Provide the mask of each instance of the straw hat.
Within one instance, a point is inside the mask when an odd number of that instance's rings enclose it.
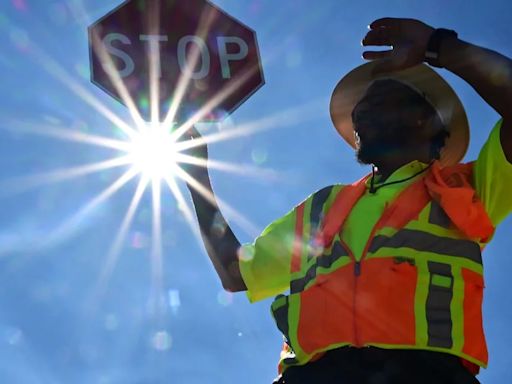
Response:
[[[451,86],[436,72],[426,64],[420,64],[403,70],[372,75],[372,70],[378,61],[371,61],[357,67],[351,71],[340,80],[333,91],[330,104],[330,113],[334,126],[340,134],[351,147],[356,148],[351,113],[354,107],[364,94],[369,85],[375,80],[385,78],[398,80],[410,86],[424,96],[438,112],[446,128],[450,133],[440,154],[440,161],[443,166],[458,164],[464,156],[469,144],[469,125],[463,105]]]

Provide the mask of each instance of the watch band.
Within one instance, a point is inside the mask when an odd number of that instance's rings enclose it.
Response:
[[[458,34],[453,30],[446,29],[442,28],[438,28],[432,33],[427,44],[427,48],[425,52],[425,61],[432,66],[442,68],[442,66],[439,61],[439,51],[441,44],[444,39],[449,37],[453,37],[457,38]]]

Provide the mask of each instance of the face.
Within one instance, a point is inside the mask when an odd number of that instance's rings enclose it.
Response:
[[[367,164],[377,164],[381,161],[390,159],[397,160],[406,156],[416,153],[421,149],[429,147],[430,140],[433,135],[430,125],[425,124],[427,115],[424,102],[421,96],[404,84],[396,81],[386,79],[374,82],[367,90],[352,112],[352,117],[357,146],[357,158],[360,163]]]

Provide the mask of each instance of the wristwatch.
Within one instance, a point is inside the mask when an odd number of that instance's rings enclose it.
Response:
[[[453,30],[446,29],[442,28],[434,29],[434,32],[430,36],[425,53],[425,61],[432,66],[442,68],[442,66],[439,61],[439,51],[442,41],[447,38],[452,37],[458,38],[458,34]]]

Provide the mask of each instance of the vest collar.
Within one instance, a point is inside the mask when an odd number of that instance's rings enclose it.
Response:
[[[485,243],[491,239],[494,228],[484,208],[471,184],[473,163],[463,164],[442,168],[437,160],[433,165],[423,179],[410,179],[417,181],[404,190],[400,194],[384,212],[385,220],[379,220],[379,224],[384,224],[388,219],[394,221],[394,227],[400,227],[404,225],[431,199],[437,201],[445,211],[457,228],[469,238]],[[336,197],[325,219],[320,234],[321,240],[324,245],[330,245],[334,236],[342,227],[348,215],[355,204],[364,193],[370,176],[366,176],[351,185],[346,185]],[[406,172],[417,170],[422,168],[406,167]],[[399,202],[407,195],[413,196],[405,199],[408,203]],[[412,167],[428,165],[421,163]],[[401,171],[405,166],[394,172]]]
[[[408,178],[417,173],[423,170],[429,166],[429,164],[421,162],[417,160],[413,160],[397,169],[385,180],[379,180],[382,178],[377,174],[374,181],[374,186],[377,187],[382,184],[397,181]],[[371,174],[366,179],[365,184],[367,189],[369,189],[371,184]],[[412,179],[407,181],[406,185],[408,184],[417,178]],[[401,185],[403,188],[403,184],[399,183],[394,185]]]

